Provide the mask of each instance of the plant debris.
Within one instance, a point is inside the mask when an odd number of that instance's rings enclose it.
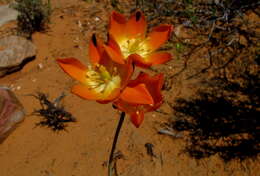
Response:
[[[35,114],[43,118],[42,119],[40,122],[36,123],[37,126],[46,126],[50,128],[54,131],[66,130],[65,129],[65,127],[68,126],[64,123],[71,122],[76,122],[76,120],[72,115],[72,114],[66,111],[65,111],[64,107],[60,104],[61,100],[65,97],[65,94],[63,93],[52,102],[49,99],[48,101],[48,97],[46,94],[38,92],[36,95],[31,95],[40,101],[41,109],[35,110],[34,113]]]
[[[145,145],[146,151],[147,149],[147,154],[152,157],[158,157],[154,154],[153,147],[154,149],[154,145],[150,143],[146,143]]]

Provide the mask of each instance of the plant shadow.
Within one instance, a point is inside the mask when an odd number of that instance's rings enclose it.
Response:
[[[217,153],[223,160],[228,161],[235,159],[243,160],[247,158],[256,158],[260,150],[260,73],[259,69],[254,73],[247,71],[238,75],[235,80],[231,81],[227,79],[216,77],[202,84],[203,88],[198,91],[196,96],[189,99],[185,99],[183,98],[176,100],[175,105],[173,107],[177,119],[171,123],[172,128],[178,131],[188,131],[189,137],[187,138],[188,142],[185,151],[197,159],[208,157]]]

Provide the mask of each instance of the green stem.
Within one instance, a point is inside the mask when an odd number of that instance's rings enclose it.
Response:
[[[125,112],[121,112],[121,114],[117,127],[113,141],[112,147],[109,159],[108,166],[108,176],[113,176],[113,173],[115,173],[115,169],[114,165],[115,167],[114,156],[114,151],[115,151],[118,138],[122,125],[124,121],[125,116]]]

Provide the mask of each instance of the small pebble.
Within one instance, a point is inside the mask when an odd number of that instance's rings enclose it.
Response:
[[[171,136],[177,138],[182,138],[183,137],[183,133],[179,132],[175,132],[170,130],[164,129],[162,129],[158,131],[159,134],[163,134]]]
[[[39,69],[42,69],[43,68],[43,64],[41,63],[39,63],[38,66]]]
[[[8,86],[10,90],[11,89],[13,92],[15,89],[15,88],[13,84],[12,84]]]
[[[79,28],[82,28],[82,24],[80,20],[78,20],[78,24]]]
[[[21,86],[17,86],[16,90],[20,90],[21,88]]]
[[[96,18],[93,20],[98,21],[101,19],[99,17],[94,17]]]

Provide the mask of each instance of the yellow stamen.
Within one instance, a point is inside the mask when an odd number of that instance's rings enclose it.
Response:
[[[88,88],[93,90],[99,93],[101,93],[105,96],[109,95],[115,88],[119,88],[120,87],[121,79],[119,75],[117,75],[117,69],[115,68],[114,67],[112,73],[109,73],[107,69],[102,65],[97,64],[94,68],[91,66],[89,66],[87,71],[86,74],[86,81],[85,83]]]
[[[140,37],[136,37],[138,38],[128,39],[123,41],[119,44],[124,57],[125,58],[132,54],[137,54],[145,58],[150,52],[149,48],[147,47],[146,40],[148,39],[144,39]]]

